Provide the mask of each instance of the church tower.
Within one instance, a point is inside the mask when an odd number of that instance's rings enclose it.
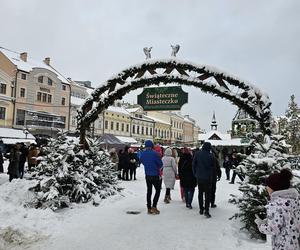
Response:
[[[218,124],[217,126],[217,122],[215,116],[215,112],[213,112],[213,115],[211,125],[211,130],[217,130]]]

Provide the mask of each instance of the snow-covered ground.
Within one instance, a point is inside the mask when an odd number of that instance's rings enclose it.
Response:
[[[230,185],[223,177],[217,187],[217,208],[211,209],[212,219],[207,219],[198,213],[197,192],[195,196],[192,211],[186,208],[179,195],[179,181],[172,192],[172,202],[168,204],[163,204],[164,188],[163,188],[158,207],[161,211],[161,215],[147,215],[145,198],[146,188],[143,173],[143,168],[138,168],[137,181],[124,182],[120,184],[125,188],[121,195],[115,196],[103,201],[101,205],[97,207],[87,204],[76,205],[71,209],[66,209],[55,213],[50,210],[39,210],[23,207],[24,200],[30,200],[30,194],[27,189],[31,181],[25,180],[15,180],[9,184],[7,174],[0,174],[0,249],[63,250],[121,250],[156,250],[160,249],[167,250],[185,249],[189,250],[196,249],[224,249],[262,250],[271,248],[269,243],[264,243],[254,240],[250,240],[246,234],[240,231],[240,223],[235,220],[229,220],[236,210],[235,206],[228,203],[229,193],[237,193],[238,184]],[[135,215],[126,213],[130,211],[136,211],[141,213]]]

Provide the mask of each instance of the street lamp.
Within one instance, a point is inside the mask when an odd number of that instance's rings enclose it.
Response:
[[[24,127],[23,132],[25,135],[26,140],[29,133],[29,131],[25,128]]]

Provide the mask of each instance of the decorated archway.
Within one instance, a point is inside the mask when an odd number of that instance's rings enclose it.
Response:
[[[89,129],[90,124],[96,120],[101,112],[114,103],[114,101],[120,99],[129,92],[146,86],[164,84],[175,84],[193,86],[198,88],[204,92],[212,94],[228,100],[233,104],[246,111],[250,116],[258,121],[261,129],[266,134],[270,134],[271,114],[270,107],[271,103],[268,96],[262,92],[252,84],[241,80],[234,76],[221,71],[215,68],[204,65],[199,65],[192,63],[179,60],[175,59],[157,60],[148,60],[145,62],[131,67],[124,70],[104,83],[99,87],[94,90],[81,107],[78,113],[78,129],[80,132],[80,142],[84,144],[85,140],[86,130]]]

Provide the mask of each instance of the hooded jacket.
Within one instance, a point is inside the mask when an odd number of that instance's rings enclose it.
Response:
[[[299,195],[296,189],[291,188],[289,189],[274,191],[270,196],[270,201],[266,207],[267,211],[267,219],[265,220],[258,226],[261,233],[272,235],[272,250],[291,249],[300,249],[300,202]]]
[[[193,168],[193,173],[197,180],[201,182],[212,182],[214,167],[214,158],[211,152],[211,145],[209,142],[205,142],[202,147],[202,150],[198,151],[194,157],[192,166]]]

